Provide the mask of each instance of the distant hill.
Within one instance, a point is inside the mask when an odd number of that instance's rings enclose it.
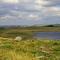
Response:
[[[60,24],[51,24],[49,25],[44,25],[44,27],[60,27]]]
[[[44,24],[46,25],[37,24],[36,25],[28,26],[24,25],[26,26],[17,25],[5,26],[0,26],[0,29],[12,28],[34,28],[45,27],[60,27],[60,24],[52,24],[48,25]]]
[[[56,24],[53,26],[57,26],[60,27],[60,24]]]

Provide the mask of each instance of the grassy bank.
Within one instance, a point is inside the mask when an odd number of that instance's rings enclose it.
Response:
[[[59,41],[54,40],[56,41],[52,40],[43,40],[45,41],[41,40],[35,40],[33,39],[29,40],[31,39],[27,40],[15,41],[14,39],[4,38],[1,37],[0,40],[0,60],[60,60],[60,41],[58,40]]]
[[[34,32],[60,32],[60,27],[23,27],[19,28],[20,27],[16,28],[0,28],[0,36],[3,37],[12,37],[13,38],[17,36],[21,36],[25,38],[23,39],[27,38],[31,38],[32,37]]]
[[[0,31],[0,60],[60,60],[60,42],[59,40],[55,41],[57,40],[42,40],[32,39],[33,33],[36,32],[60,32],[60,27],[28,27],[26,28],[1,28]],[[13,39],[17,36],[21,36],[23,38],[21,41],[17,41]]]

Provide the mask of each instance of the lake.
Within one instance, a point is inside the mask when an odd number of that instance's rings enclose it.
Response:
[[[51,39],[56,40],[60,40],[60,32],[35,32],[34,34],[34,38],[45,39]]]

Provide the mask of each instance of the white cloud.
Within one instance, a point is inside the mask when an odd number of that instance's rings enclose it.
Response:
[[[34,14],[30,14],[29,16],[28,14],[28,18],[32,19],[36,19],[35,20],[39,18],[39,16]]]
[[[52,16],[60,16],[60,6],[59,7],[58,6],[56,6],[58,1],[59,2],[60,0],[0,0],[0,1],[3,1],[4,3],[9,3],[9,4],[7,4],[5,6],[3,6],[3,8],[0,8],[0,10],[3,9],[4,11],[2,11],[2,12],[0,11],[1,12],[0,14],[2,15],[5,14],[4,16],[0,17],[3,20],[3,19],[13,20],[16,19],[16,20],[31,20],[31,21],[34,20],[35,21],[35,20],[41,20],[42,21],[44,18],[52,17]],[[12,3],[10,7],[10,3]],[[14,3],[18,3],[14,5]],[[10,15],[6,15],[6,13]],[[8,12],[6,12],[6,9]],[[1,6],[2,7],[2,5]],[[4,5],[4,4],[3,4]],[[55,5],[54,5],[55,4]],[[2,13],[3,12],[3,13]],[[5,13],[6,12],[6,13]]]
[[[6,16],[1,16],[0,19],[2,20],[11,19],[15,17],[8,15],[4,15]]]
[[[29,3],[33,1],[31,0],[0,0],[0,2],[9,3]]]
[[[50,10],[55,11],[60,11],[60,7],[51,7]]]
[[[35,3],[39,5],[44,5],[48,4],[48,1],[42,0],[35,0]]]
[[[52,7],[48,8],[48,13],[54,16],[60,16],[60,7]]]
[[[49,1],[41,0],[36,0],[34,1],[35,5],[35,8],[39,10],[44,10],[46,8],[45,5],[49,5],[51,3]]]
[[[19,0],[20,3],[28,3],[32,2],[32,0]]]
[[[20,1],[16,0],[3,0],[3,2],[8,3],[18,3]]]

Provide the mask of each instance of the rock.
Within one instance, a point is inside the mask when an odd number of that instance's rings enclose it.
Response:
[[[15,36],[15,40],[19,41],[23,39],[22,38],[21,36],[17,36],[16,38]]]

